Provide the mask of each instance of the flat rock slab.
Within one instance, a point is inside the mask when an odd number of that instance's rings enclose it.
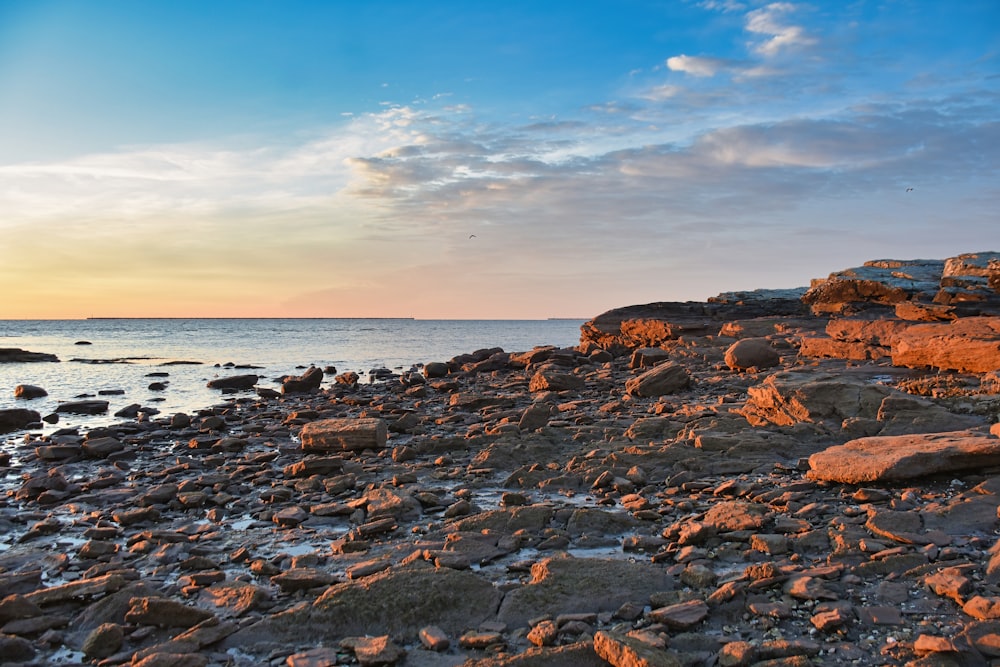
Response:
[[[257,383],[260,377],[255,374],[245,374],[212,379],[207,383],[207,387],[213,389],[251,390]]]
[[[71,401],[59,404],[55,411],[59,413],[65,413],[91,415],[102,414],[108,411],[109,401],[99,400],[80,400],[78,401]]]
[[[806,475],[812,479],[852,484],[879,482],[895,482],[915,479],[941,473],[983,468],[1000,465],[1000,439],[974,431],[953,431],[951,432],[859,438],[812,455],[809,459],[810,469]]]
[[[379,450],[385,448],[387,441],[387,425],[384,420],[375,418],[362,418],[348,419],[326,419],[305,424],[299,434],[303,450],[312,451],[362,451],[366,449]]]
[[[394,568],[360,580],[331,586],[312,605],[296,607],[241,630],[226,640],[229,647],[274,643],[302,642],[334,639],[351,635],[386,634],[415,641],[421,628],[432,623],[451,635],[457,635],[469,628],[474,628],[495,614],[501,595],[491,582],[470,572],[422,565],[410,565]]]
[[[32,352],[17,348],[0,348],[0,363],[16,363],[39,362],[58,362],[59,360],[56,355],[45,353]]]
[[[57,586],[37,590],[25,595],[25,599],[34,604],[41,605],[63,602],[77,598],[106,594],[124,587],[125,581],[123,577],[117,574],[109,574],[87,579],[83,579]]]
[[[541,560],[531,567],[531,582],[507,593],[499,610],[499,619],[512,628],[527,625],[529,619],[546,614],[558,615],[567,613],[613,611],[626,602],[647,603],[652,592],[674,590],[676,579],[653,564],[614,560],[579,558],[552,557]]]

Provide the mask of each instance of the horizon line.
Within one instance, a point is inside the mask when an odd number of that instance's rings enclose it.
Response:
[[[291,316],[287,317],[273,316],[213,316],[209,317],[197,316],[91,316],[87,317],[46,317],[0,318],[0,321],[92,321],[115,320],[390,320],[413,321],[587,321],[593,317],[543,317],[533,318],[519,317],[497,318],[424,317],[368,316]]]

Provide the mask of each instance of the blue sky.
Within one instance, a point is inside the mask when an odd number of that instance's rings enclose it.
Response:
[[[0,279],[6,286],[0,317],[169,316],[397,316],[475,318],[590,317],[612,307],[663,300],[703,299],[725,290],[796,286],[867,259],[936,257],[1000,248],[1000,93],[1000,3],[984,2],[453,2],[151,2],[0,0]]]

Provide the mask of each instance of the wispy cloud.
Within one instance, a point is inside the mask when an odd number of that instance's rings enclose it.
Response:
[[[710,11],[720,11],[726,13],[743,11],[746,7],[744,3],[733,0],[705,0],[699,3],[699,6]]]
[[[766,56],[774,56],[780,52],[814,45],[818,42],[814,37],[809,36],[803,26],[788,23],[785,18],[797,11],[797,6],[788,2],[777,2],[752,11],[747,14],[746,30],[764,37],[763,41],[756,43],[753,48],[756,52]]]

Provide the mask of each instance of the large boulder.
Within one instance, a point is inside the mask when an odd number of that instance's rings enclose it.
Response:
[[[682,366],[673,362],[666,362],[654,367],[638,376],[630,379],[626,383],[626,390],[630,395],[642,397],[655,397],[675,393],[689,386],[691,381],[690,373]]]
[[[367,449],[380,450],[385,448],[387,441],[387,425],[384,420],[376,418],[344,418],[321,420],[305,424],[299,434],[303,450],[324,452],[333,451],[362,451]]]
[[[11,409],[0,409],[0,433],[8,433],[24,429],[30,425],[41,421],[41,416],[37,411],[20,408],[15,408]]]
[[[28,400],[47,396],[48,392],[43,388],[34,385],[26,384],[20,384],[15,387],[14,394],[15,398],[19,398]]]
[[[832,447],[810,456],[808,476],[813,479],[851,484],[862,484],[902,482],[931,475],[968,470],[979,470],[1000,465],[1000,439],[975,431],[954,431],[943,433],[869,437],[852,440],[842,445]]]
[[[539,369],[532,377],[529,384],[530,392],[580,390],[586,385],[583,377],[566,372],[556,365],[546,365]]]
[[[981,373],[1000,370],[1000,317],[967,317],[948,323],[934,323],[913,325],[900,332],[892,345],[892,357],[894,365],[916,368],[929,367],[945,370]]]
[[[292,376],[285,379],[282,384],[282,393],[286,394],[299,393],[309,393],[318,390],[324,377],[323,369],[313,366],[300,376]]]
[[[725,362],[729,368],[735,371],[743,371],[751,368],[762,369],[777,366],[780,362],[780,356],[765,338],[744,338],[734,343],[726,350],[724,358]]]

